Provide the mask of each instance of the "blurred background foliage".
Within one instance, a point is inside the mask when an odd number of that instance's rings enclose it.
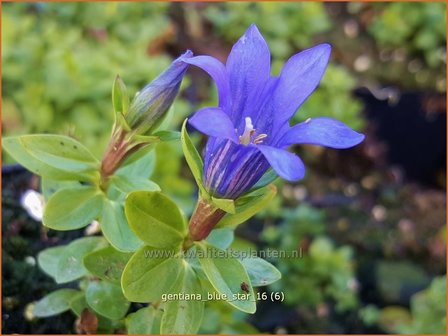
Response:
[[[446,92],[445,3],[320,3],[316,2],[298,3],[267,2],[253,3],[133,3],[106,2],[102,3],[4,3],[2,13],[2,134],[49,133],[67,134],[81,140],[100,158],[110,133],[113,118],[110,93],[113,79],[119,73],[133,95],[187,48],[197,54],[211,54],[224,62],[232,45],[251,23],[256,23],[270,45],[273,75],[278,74],[284,61],[297,52],[320,42],[331,42],[333,49],[332,58],[320,86],[293,118],[294,123],[316,116],[336,117],[368,136],[363,146],[343,152],[311,146],[294,148],[307,163],[307,178],[296,185],[277,181],[278,195],[268,208],[237,230],[239,246],[300,252],[301,257],[271,260],[282,272],[283,278],[265,290],[285,292],[285,302],[261,302],[255,316],[248,316],[219,303],[208,305],[200,332],[207,333],[285,333],[445,333],[445,295],[446,149],[440,141],[446,138]],[[34,257],[42,248],[64,243],[84,232],[64,233],[45,232],[23,212],[18,201],[26,188],[38,188],[38,182],[24,174],[5,176],[2,192],[3,246],[3,333],[65,333],[73,330],[73,319],[67,315],[49,320],[35,320],[25,309],[26,304],[52,290],[55,285],[37,269]],[[156,148],[156,162],[152,176],[167,194],[176,199],[187,214],[191,212],[196,191],[178,143],[163,143]],[[178,130],[183,119],[202,106],[217,104],[216,89],[206,74],[192,66],[166,127]],[[206,142],[199,134],[191,134],[200,147]],[[394,156],[394,151],[404,154],[406,158]],[[13,162],[4,154],[4,164]]]

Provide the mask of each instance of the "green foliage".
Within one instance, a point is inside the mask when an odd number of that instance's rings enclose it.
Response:
[[[204,312],[204,316],[202,325],[199,331],[202,334],[259,334],[260,332],[249,323],[246,320],[247,314],[235,309],[231,306],[222,301],[210,301],[206,306]]]
[[[127,114],[129,107],[130,102],[129,95],[127,91],[127,89],[122,79],[117,75],[114,82],[112,90],[112,98],[113,106],[115,114],[120,114],[123,116]]]
[[[408,286],[426,286],[429,282],[429,278],[424,269],[407,261],[386,261],[379,261],[376,270],[376,279],[378,286],[379,293],[385,302],[398,302],[401,296],[402,291]]]
[[[411,302],[411,314],[412,318],[411,323],[398,326],[396,330],[400,333],[425,333],[444,334],[446,331],[446,277],[442,276],[434,279],[429,287],[413,296]]]
[[[206,238],[207,242],[214,246],[225,250],[226,249],[231,245],[234,239],[234,232],[232,229],[224,228],[219,228],[212,230],[212,231],[208,237]]]
[[[86,269],[92,274],[102,279],[116,284],[120,283],[122,273],[126,264],[129,260],[132,255],[131,253],[124,253],[116,250],[109,246],[108,247],[95,251],[86,255],[83,260],[83,264]]]
[[[269,287],[274,291],[284,291],[286,304],[299,304],[303,306],[315,306],[328,300],[335,300],[337,311],[346,311],[357,307],[357,301],[354,270],[352,262],[352,251],[349,246],[336,247],[327,237],[323,236],[325,218],[323,212],[304,205],[295,210],[283,211],[284,221],[279,227],[271,227],[262,232],[270,248],[287,251],[291,256],[284,258],[279,258],[274,261],[281,274],[288,274]],[[300,250],[300,246],[309,239],[310,235],[315,237],[306,251]]]
[[[204,303],[202,300],[168,300],[164,307],[164,312],[161,323],[160,334],[192,334],[197,332],[200,326],[203,317]],[[173,290],[174,293],[193,294],[193,295],[202,293],[202,288],[200,282],[191,266],[186,266],[181,278],[177,282],[176,286]]]
[[[294,48],[302,48],[309,47],[312,42],[312,37],[316,34],[328,31],[331,27],[331,23],[322,3],[233,3],[223,3],[218,6],[209,6],[205,13],[208,19],[212,21],[218,32],[225,37],[228,41],[232,43],[240,37],[251,23],[255,23],[259,27],[270,44],[274,58],[282,58],[289,57],[294,52]]]
[[[4,148],[18,161],[24,166],[35,174],[57,180],[96,181],[98,177],[96,172],[99,163],[83,145],[74,139],[65,136],[49,135],[24,135],[17,137],[10,137],[3,139],[2,143]]]
[[[224,218],[219,222],[217,227],[221,228],[228,227],[234,227],[244,222],[253,216],[267,205],[273,199],[276,194],[276,188],[273,186],[268,186],[259,190],[241,197],[235,201],[236,208],[234,213],[230,213],[226,214]]]
[[[179,256],[180,252],[178,249],[160,249],[144,246],[133,255],[126,266],[122,275],[121,284],[125,297],[129,300],[135,302],[158,302],[161,298],[162,294],[169,294],[184,272],[183,261]]]
[[[88,305],[96,312],[112,320],[117,320],[122,318],[125,316],[130,304],[124,297],[120,286],[118,285],[103,281],[98,282],[96,281],[91,281],[88,285],[86,291],[86,300]]]
[[[37,317],[48,317],[56,315],[64,312],[70,309],[70,302],[73,298],[79,291],[72,289],[59,289],[47,295],[40,300],[34,305],[33,310],[33,315]]]
[[[111,244],[113,246],[120,251],[127,252],[132,252],[138,249],[143,243],[130,228],[126,219],[124,212],[123,205],[118,202],[105,199],[103,204],[102,213],[100,220],[102,233]]]
[[[100,237],[85,237],[75,240],[66,246],[65,246],[59,257],[58,264],[55,275],[55,281],[58,283],[64,283],[73,281],[87,275],[87,271],[83,265],[83,258],[88,253],[106,246],[106,241]]]
[[[181,138],[182,147],[185,158],[192,174],[200,191],[201,196],[207,198],[208,194],[204,187],[202,179],[203,165],[202,159],[193,143],[190,138],[186,129],[186,125],[188,120],[187,118],[183,123],[182,127]]]
[[[373,22],[369,27],[369,31],[375,38],[378,42],[380,46],[405,48],[408,53],[416,54],[422,52],[429,67],[435,67],[443,65],[444,58],[440,53],[444,50],[446,38],[446,16],[445,18],[446,7],[446,3],[394,3],[387,6],[379,6],[379,15],[375,16]]]
[[[43,219],[43,224],[51,229],[60,230],[72,230],[84,227],[90,223],[102,213],[103,197],[100,191],[94,187],[84,186],[78,186],[80,187],[67,188],[61,189],[51,196],[45,208]]]
[[[65,246],[61,246],[49,248],[39,253],[38,258],[39,265],[43,271],[55,279],[56,283],[64,283],[76,280],[87,274],[87,271],[84,267],[82,261],[83,257],[88,253],[101,248],[107,245],[102,237],[85,237],[76,240]]]
[[[149,306],[141,309],[134,313],[130,314],[126,317],[126,322],[127,330],[128,334],[132,335],[139,334],[155,334],[159,333],[162,316],[162,310],[154,308],[153,306]]]
[[[235,208],[235,204],[234,200],[230,199],[224,199],[212,197],[211,200],[212,204],[228,213],[233,214],[237,213],[236,212]]]
[[[161,248],[168,248],[180,245],[186,234],[186,225],[185,220],[179,209],[175,203],[159,192],[152,192],[138,191],[130,194],[127,198],[125,205],[125,213],[130,226],[140,239],[141,239],[149,246]]]
[[[252,287],[257,287],[269,285],[277,281],[281,278],[281,274],[273,265],[261,258],[257,257],[250,257],[246,258],[242,258],[241,262],[245,268],[249,276]]]
[[[160,191],[160,187],[156,183],[145,178],[141,178],[137,176],[130,178],[126,176],[123,176],[119,174],[115,174],[117,175],[111,177],[110,182],[120,191],[125,194],[126,194],[135,190],[159,191]]]
[[[383,328],[387,331],[392,333],[407,334],[417,334],[421,333],[434,334],[446,334],[446,276],[435,277],[429,287],[413,295],[411,299],[410,311],[403,307],[395,306],[388,306],[379,310],[379,315],[375,321]]]
[[[107,140],[113,116],[110,103],[110,84],[117,72],[124,78],[132,95],[169,64],[169,58],[162,54],[154,54],[148,57],[147,48],[169,24],[167,17],[163,15],[169,4],[157,3],[141,3],[137,4],[115,3],[99,3],[86,5],[78,3],[44,3],[24,4],[7,4],[2,13],[2,62],[5,70],[2,74],[3,84],[3,118],[5,134],[17,134],[47,132],[61,132],[82,138],[95,154],[99,155]]]
[[[250,281],[244,266],[236,259],[226,254],[224,250],[219,249],[209,244],[202,243],[196,245],[203,251],[197,255],[203,270],[208,279],[218,293],[225,296],[228,303],[241,311],[253,314],[256,310],[255,298],[253,289],[250,285]],[[245,293],[240,287],[243,282],[249,284],[249,293]]]

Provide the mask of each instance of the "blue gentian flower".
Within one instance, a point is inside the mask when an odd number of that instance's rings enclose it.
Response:
[[[189,119],[189,123],[199,131],[209,136],[205,152],[203,176],[205,187],[210,194],[216,197],[235,199],[246,192],[272,167],[277,174],[289,182],[303,179],[305,172],[304,164],[298,156],[287,151],[287,147],[294,144],[315,144],[333,148],[347,148],[357,145],[364,139],[364,135],[354,131],[340,121],[325,117],[313,118],[291,127],[289,121],[299,107],[315,89],[324,73],[330,56],[331,48],[329,44],[321,44],[294,55],[286,62],[278,77],[272,76],[270,69],[270,52],[267,44],[255,25],[251,26],[233,47],[225,65],[213,57],[207,56],[195,56],[184,61],[202,68],[213,78],[217,86],[219,97],[219,107],[207,107],[199,110]]]

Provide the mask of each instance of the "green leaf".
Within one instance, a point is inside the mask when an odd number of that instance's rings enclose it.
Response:
[[[57,266],[56,275],[55,279],[57,283],[66,283],[77,279],[88,274],[87,270],[83,265],[82,261],[85,255],[91,252],[104,247],[107,246],[107,242],[101,237],[85,237],[76,240],[67,245],[61,253]]]
[[[93,309],[87,304],[86,297],[85,293],[81,292],[81,293],[73,298],[70,303],[70,308],[76,316],[80,316],[85,308],[89,309],[93,313],[94,313],[97,318],[98,322],[98,328],[97,332],[103,334],[111,334],[116,329],[117,325],[116,325],[118,321],[113,321],[106,317],[97,313],[93,312]]]
[[[105,237],[111,244],[113,246],[120,251],[127,252],[133,252],[143,245],[143,243],[130,228],[124,213],[124,207],[117,202],[105,199],[103,205],[102,216],[100,220],[101,229]]]
[[[71,289],[59,289],[49,294],[40,300],[36,303],[33,309],[33,315],[37,317],[48,317],[60,314],[70,309],[70,302],[74,296],[81,292],[77,290]]]
[[[43,195],[46,202],[48,202],[49,199],[53,194],[62,189],[69,188],[77,187],[81,185],[78,181],[68,181],[54,180],[46,177],[42,177],[41,180],[41,191]]]
[[[76,314],[74,315],[80,316],[83,310],[88,307],[85,296],[85,294],[84,292],[80,292],[80,293],[73,297],[69,304],[71,310]]]
[[[180,132],[176,131],[162,130],[164,131],[158,131],[152,134],[155,136],[159,138],[161,142],[162,141],[169,141],[180,140],[181,134]]]
[[[56,247],[48,248],[40,252],[37,257],[39,266],[45,273],[54,278],[56,278],[59,259],[66,247],[67,246],[58,246]]]
[[[206,239],[207,242],[215,246],[224,250],[228,248],[232,243],[234,239],[234,230],[232,229],[227,228],[224,228],[220,229],[214,229]]]
[[[88,305],[96,312],[110,319],[115,320],[123,318],[126,314],[131,303],[124,297],[120,286],[104,281],[91,281],[86,290],[86,300]]]
[[[128,132],[131,132],[132,130],[127,121],[123,113],[119,112],[118,112],[115,114],[116,118],[116,123],[123,129]]]
[[[263,259],[258,257],[248,257],[246,258],[241,258],[240,260],[247,272],[249,276],[252,286],[256,287],[261,286],[265,286],[271,284],[275,282],[281,278],[281,274],[276,267],[271,264]]]
[[[99,190],[94,187],[86,186],[77,187],[62,189],[55,193],[49,200],[45,208],[42,222],[46,226],[52,229],[63,231],[78,229],[83,227],[89,224],[98,217],[102,210],[103,200],[103,195]]]
[[[160,332],[162,334],[196,334],[201,324],[204,310],[204,302],[201,300],[169,300],[165,303]],[[198,294],[202,296],[202,290],[201,285],[193,269],[187,264],[185,264],[186,267],[183,275],[183,279],[177,283],[173,292],[176,293],[191,294],[195,295]]]
[[[178,280],[184,270],[183,264],[183,260],[179,255],[180,251],[172,249],[157,249],[146,246],[136,252],[132,257],[126,266],[123,273],[121,283],[125,297],[129,300],[135,302],[154,302],[159,300],[163,294],[169,293]]]
[[[149,178],[152,174],[154,170],[156,161],[156,154],[155,156],[154,146],[148,145],[131,154],[128,158],[127,158],[116,172],[115,175],[126,176],[132,177],[137,176],[141,178]]]
[[[125,253],[115,250],[113,247],[109,246],[108,247],[95,251],[86,255],[83,259],[83,264],[86,269],[92,274],[104,280],[109,281],[113,283],[120,284],[122,274],[127,262],[128,262],[132,255],[131,253]]]
[[[122,79],[117,75],[114,81],[112,89],[112,96],[113,106],[115,113],[121,113],[124,115],[126,115],[128,111],[129,107],[129,97],[126,86],[125,85]]]
[[[4,138],[2,142],[3,148],[16,160],[22,165],[32,172],[38,175],[56,180],[65,180],[96,181],[99,177],[98,169],[99,165],[99,161],[79,142],[67,136],[51,135],[26,135],[22,136]]]
[[[147,191],[161,191],[160,187],[154,182],[148,179],[137,176],[129,177],[119,174],[121,175],[115,175],[110,178],[111,183],[113,183],[117,189],[126,194],[131,192],[140,190],[142,191],[146,190]]]
[[[202,180],[203,166],[203,162],[201,157],[197,151],[193,143],[190,138],[186,129],[186,125],[188,120],[187,118],[182,125],[181,138],[182,147],[185,158],[195,180],[197,184],[201,194],[201,196],[207,198],[208,194],[205,189]]]
[[[180,245],[186,234],[186,223],[177,205],[167,197],[159,192],[136,191],[128,195],[125,204],[125,213],[130,226],[137,236],[150,246],[155,247],[164,248],[176,246]]]
[[[152,305],[141,309],[134,313],[130,314],[126,317],[127,334],[131,335],[160,334],[160,327],[162,316],[162,311],[159,309],[155,309]]]
[[[218,293],[226,296],[226,302],[238,309],[247,313],[254,313],[256,310],[255,298],[252,286],[250,286],[250,279],[244,267],[239,260],[231,257],[225,251],[203,242],[195,244],[200,248],[202,253],[198,253],[198,257],[203,270],[207,276],[208,279]],[[245,283],[249,285],[249,293],[244,292],[241,288],[241,283]]]
[[[236,214],[228,214],[218,223],[217,228],[234,227],[244,222],[253,216],[258,212],[262,210],[269,204],[276,194],[276,187],[272,185],[269,185],[260,190],[256,192],[259,193],[264,192],[257,196],[250,197],[239,199],[235,202],[236,204]]]
[[[235,214],[235,207],[234,200],[230,199],[223,199],[212,197],[212,203],[217,207],[223,210],[228,213]]]

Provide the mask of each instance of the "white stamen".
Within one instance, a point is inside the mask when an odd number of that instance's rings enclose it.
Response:
[[[311,118],[308,118],[305,122],[305,123],[309,123],[311,120]]]
[[[259,144],[263,143],[264,139],[267,138],[267,134],[258,134],[260,135],[256,136],[253,142],[255,144]]]
[[[253,126],[252,121],[250,117],[246,117],[245,120],[245,128],[243,133],[239,138],[239,142],[242,144],[249,144],[251,140],[252,135],[255,133],[255,130]]]

